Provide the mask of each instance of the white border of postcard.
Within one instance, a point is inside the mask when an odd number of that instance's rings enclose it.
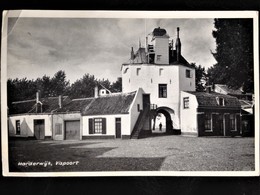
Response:
[[[39,177],[62,176],[66,177],[75,176],[259,176],[259,54],[259,44],[258,36],[259,38],[258,23],[258,11],[70,11],[24,10],[12,10],[3,12],[2,31],[1,60],[1,116],[2,154],[3,174],[4,176],[35,177]],[[29,172],[24,172],[20,173],[14,172],[9,172],[8,151],[7,111],[7,87],[6,83],[7,79],[7,22],[9,17],[38,17],[42,18],[46,17],[61,18],[253,18],[254,42],[254,73],[255,95],[255,171],[137,171],[99,172]]]

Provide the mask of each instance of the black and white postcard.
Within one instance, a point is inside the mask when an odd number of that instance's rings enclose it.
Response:
[[[188,176],[259,176],[259,84],[258,13],[253,11],[176,12],[171,11],[46,11],[20,10],[22,11],[4,11],[3,16],[1,58],[1,121],[3,176]]]

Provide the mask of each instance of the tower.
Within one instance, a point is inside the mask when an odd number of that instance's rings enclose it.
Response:
[[[177,37],[175,41],[175,50],[174,47],[173,42],[165,29],[158,27],[153,30],[146,38],[146,48],[142,48],[139,44],[139,49],[135,52],[131,48],[131,57],[129,62],[122,64],[122,86],[123,92],[128,92],[135,91],[141,87],[145,94],[149,94],[151,104],[156,105],[156,113],[161,113],[167,117],[167,121],[171,121],[168,124],[172,123],[173,128],[176,129],[180,128],[180,93],[182,90],[189,91],[195,91],[195,69],[186,61],[181,52],[180,29],[178,26],[177,31]]]

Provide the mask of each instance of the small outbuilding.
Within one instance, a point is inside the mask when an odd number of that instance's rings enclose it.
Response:
[[[8,124],[9,132],[9,137],[26,137],[40,139],[52,138],[52,122],[53,118],[52,117],[54,112],[61,107],[62,102],[65,103],[71,100],[66,96],[39,98],[39,93],[36,94],[36,99],[23,101],[13,102],[9,110]]]

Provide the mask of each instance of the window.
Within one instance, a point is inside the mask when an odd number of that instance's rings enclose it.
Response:
[[[161,56],[163,55],[157,55],[157,61],[161,61]]]
[[[218,105],[223,106],[225,106],[225,103],[224,98],[220,97],[216,97],[216,102],[217,100]]]
[[[125,74],[125,72],[126,74],[129,68],[126,68],[123,73]]]
[[[236,130],[235,127],[235,114],[230,114],[230,130],[235,131]]]
[[[62,135],[62,127],[61,129],[62,125],[61,123],[56,123],[55,126],[55,135]]]
[[[136,72],[137,77],[140,73],[141,68],[137,68],[136,71]]]
[[[183,100],[184,109],[188,109],[189,107],[189,97],[184,97]]]
[[[102,118],[95,118],[94,121],[94,133],[97,134],[102,134]]]
[[[140,112],[140,104],[137,104],[137,111]]]
[[[186,76],[187,78],[191,78],[191,71],[187,69],[186,70]]]
[[[20,120],[16,120],[16,135],[20,135],[21,132],[19,131],[21,131],[20,126]]]
[[[211,130],[211,121],[212,117],[210,113],[206,113],[205,116],[205,130]]]
[[[161,76],[163,72],[163,68],[160,68],[159,71],[159,76]]]
[[[159,98],[167,98],[167,84],[159,84]]]

